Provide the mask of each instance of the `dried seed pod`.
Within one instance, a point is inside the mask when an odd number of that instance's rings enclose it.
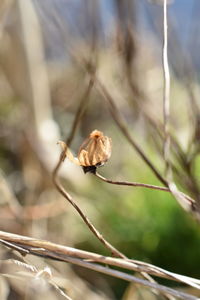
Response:
[[[103,133],[97,130],[94,130],[89,136],[82,144],[80,147],[78,154],[78,159],[80,164],[83,168],[84,172],[91,172],[95,173],[96,171],[96,167],[101,166],[110,158],[111,154],[111,139],[106,136],[103,135]]]

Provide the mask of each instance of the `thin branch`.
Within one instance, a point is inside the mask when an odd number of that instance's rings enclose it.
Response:
[[[87,107],[89,99],[89,96],[94,83],[94,81],[92,77],[91,78],[87,88],[83,95],[81,100],[74,120],[72,126],[69,136],[67,139],[66,143],[68,146],[68,147],[70,146],[72,141],[74,137],[78,126]]]
[[[170,156],[169,158],[170,152],[170,139],[169,128],[170,108],[170,75],[169,71],[168,54],[168,36],[167,5],[167,0],[162,0],[164,1],[163,6],[163,67],[164,85],[163,106],[164,126],[164,153],[164,157],[166,164],[166,173],[168,178],[170,175]]]
[[[108,275],[134,283],[153,289],[160,292],[160,293],[173,296],[180,299],[191,300],[199,299],[195,296],[181,292],[171,288],[152,282],[142,279],[139,278],[120,271],[114,270],[112,270],[106,267],[100,266],[100,265],[88,262],[82,261],[76,258],[67,258],[67,261],[71,263],[76,264],[83,267],[100,272],[101,273]]]
[[[111,180],[104,177],[98,173],[97,172],[92,174],[97,177],[101,180],[108,183],[116,185],[126,186],[141,187],[150,189],[163,191],[167,192],[171,192],[170,188],[166,187],[164,187],[148,184],[136,182],[118,181]],[[195,202],[192,198],[185,194],[181,192],[180,193],[181,195],[190,202],[191,205],[194,205],[195,203]]]
[[[108,91],[103,83],[96,77],[95,76],[95,81],[98,89],[104,97],[106,101],[107,101],[109,106],[110,112],[112,116],[119,128],[130,143],[150,168],[156,176],[166,187],[170,189],[167,181],[161,174],[139,146],[134,140],[129,131],[124,121],[121,116],[117,107],[111,95]],[[182,207],[188,211],[190,211],[195,212],[196,210],[195,201],[190,197],[177,190],[177,191],[181,196],[181,201],[179,201]],[[180,202],[182,201],[183,203]]]
[[[119,128],[132,146],[142,158],[150,168],[156,176],[164,185],[170,189],[170,191],[184,210],[194,213],[195,217],[199,220],[200,218],[198,210],[196,205],[196,201],[191,198],[190,196],[186,195],[178,190],[175,184],[171,182],[169,184],[168,182],[161,174],[139,146],[134,140],[129,131],[126,125],[126,124],[121,116],[119,111],[111,95],[108,91],[104,84],[100,81],[100,79],[95,76],[95,81],[97,88],[103,96],[107,102],[112,116]]]
[[[96,75],[95,80],[96,86],[99,91],[103,96],[108,104],[109,109],[112,116],[119,128],[130,143],[145,162],[150,168],[159,180],[166,186],[167,186],[167,182],[160,173],[137,143],[133,138],[130,133],[124,121],[121,116],[115,103],[114,100],[111,95],[108,91],[105,86]]]
[[[117,271],[113,269],[97,264],[98,263],[114,266],[125,269],[136,271],[145,271],[157,276],[167,278],[171,280],[174,280],[185,283],[194,287],[200,290],[200,280],[195,279],[170,272],[149,264],[133,260],[129,260],[110,257],[106,257],[98,254],[56,244],[51,242],[14,234],[6,232],[0,231],[0,239],[6,242],[6,246],[13,248],[17,250],[17,247],[22,248],[26,251],[28,250],[30,254],[68,262],[74,264],[93,270],[112,276],[120,278],[124,280],[136,283],[148,287],[155,289],[158,291],[172,295],[178,298],[192,300],[197,299],[197,297],[177,291],[161,285],[147,281],[125,273],[121,271]],[[12,243],[13,247],[10,247]]]
[[[64,188],[59,181],[57,175],[62,162],[64,162],[66,155],[67,147],[65,144],[65,147],[62,152],[60,156],[60,158],[56,167],[53,172],[53,181],[57,189],[64,197],[75,209],[81,217],[82,219],[90,230],[98,239],[112,254],[113,255],[117,257],[125,258],[125,255],[123,254],[115,248],[108,242],[104,239],[104,238],[95,227],[88,218],[82,211],[80,207],[76,204],[71,196]]]
[[[136,151],[150,168],[159,180],[167,187],[168,185],[167,181],[164,178],[150,160],[143,151],[130,134],[125,122],[124,121],[119,112],[114,100],[112,96],[108,91],[105,86],[97,76],[97,75],[92,72],[90,68],[87,68],[87,62],[83,57],[81,61],[77,56],[76,57],[72,51],[70,51],[70,53],[75,63],[79,66],[80,66],[90,74],[94,80],[95,85],[97,89],[103,97],[107,103],[111,114],[114,120],[122,132],[129,142],[134,148]]]
[[[169,188],[148,184],[136,182],[120,181],[111,180],[104,177],[98,173],[96,171],[95,175],[93,172],[92,174],[97,177],[101,180],[108,183],[116,185],[129,186],[138,187],[142,187],[150,189],[158,190],[163,191],[170,192]]]
[[[62,143],[62,148],[63,150],[60,156],[58,163],[53,172],[53,181],[57,189],[64,197],[76,210],[81,217],[82,219],[90,230],[106,248],[110,251],[113,256],[118,257],[125,259],[127,259],[127,257],[108,242],[99,232],[88,218],[82,211],[78,205],[76,204],[71,196],[64,188],[59,181],[57,175],[60,167],[62,163],[65,160],[67,151],[68,149],[66,144]],[[151,276],[145,272],[141,272],[141,275],[150,282],[155,282]],[[167,295],[164,295],[166,299],[171,299],[171,297]]]
[[[179,191],[175,185],[176,184],[169,184],[168,182],[157,169],[151,161],[140,147],[133,138],[130,133],[127,126],[122,117],[118,109],[112,96],[109,92],[105,86],[101,81],[91,70],[88,66],[87,61],[84,57],[80,59],[72,50],[69,50],[72,58],[77,65],[82,67],[82,69],[87,71],[94,79],[94,82],[97,89],[100,92],[107,103],[111,114],[113,118],[117,125],[128,141],[133,147],[140,156],[153,172],[158,179],[162,182],[165,187],[168,187],[173,195],[182,207],[188,212],[192,212],[197,220],[200,220],[200,216],[197,205],[195,200]]]
[[[112,96],[108,91],[104,84],[102,82],[97,76],[97,75],[92,72],[91,73],[91,69],[87,67],[87,62],[83,57],[81,61],[77,56],[76,57],[72,51],[70,51],[72,57],[77,65],[82,66],[84,70],[85,70],[91,75],[97,89],[104,98],[108,105],[111,114],[114,120],[122,132],[129,142],[134,148],[136,151],[150,168],[158,179],[164,184],[164,186],[168,187],[168,183],[165,179],[150,160],[146,155],[144,152],[136,142],[131,135],[126,125],[126,124],[120,114],[114,100]]]

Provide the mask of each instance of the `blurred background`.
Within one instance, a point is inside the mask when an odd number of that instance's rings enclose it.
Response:
[[[52,171],[59,158],[60,149],[56,144],[58,140],[67,141],[73,153],[77,155],[79,147],[92,130],[97,129],[112,138],[112,155],[108,163],[98,171],[104,176],[116,180],[136,181],[159,185],[163,185],[130,144],[111,115],[102,90],[98,88],[92,75],[96,74],[101,84],[111,96],[132,137],[163,177],[165,168],[162,149],[163,145],[163,72],[162,68],[163,16],[162,0],[122,0],[1,0],[0,5],[0,203],[0,230],[48,240],[65,245],[109,255],[99,242],[91,233],[74,210],[57,191],[52,183]],[[145,261],[178,273],[198,278],[200,274],[199,263],[200,227],[197,221],[180,207],[174,198],[167,193],[140,188],[116,186],[101,182],[90,174],[84,174],[81,168],[66,161],[60,171],[63,184],[93,223],[109,242],[130,258]],[[200,32],[199,20],[200,4],[199,0],[170,0],[169,5],[169,59],[171,79],[171,104],[170,131],[172,136],[171,161],[175,181],[180,190],[199,200],[200,158],[199,152],[200,132],[199,77],[200,65],[199,54]],[[49,266],[58,285],[74,299],[91,299],[156,299],[148,290],[139,289],[120,280],[62,263],[31,257],[28,261],[38,268]],[[11,277],[0,276],[0,299],[44,299],[64,299],[54,289],[34,286],[32,280],[18,280]],[[3,273],[14,274],[15,270],[7,268]],[[2,245],[1,256],[5,258],[5,250]],[[165,284],[165,280],[157,280]]]

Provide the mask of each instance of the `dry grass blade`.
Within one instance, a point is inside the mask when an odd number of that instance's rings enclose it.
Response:
[[[9,242],[6,247],[10,247],[10,244],[16,245],[29,251],[30,254],[37,255],[50,258],[68,262],[74,264],[100,272],[108,275],[120,278],[124,280],[132,282],[148,287],[158,290],[162,293],[171,295],[181,299],[192,300],[197,299],[196,297],[158,284],[147,281],[125,273],[125,272],[113,270],[113,269],[97,264],[97,262],[102,264],[111,265],[130,270],[138,271],[145,270],[150,272],[158,276],[168,278],[168,279],[180,281],[200,289],[200,284],[199,280],[176,274],[164,270],[155,266],[132,260],[119,259],[110,257],[105,257],[97,254],[76,249],[52,243],[47,241],[41,240],[36,239],[24,236],[17,235],[0,231],[0,239]]]
[[[23,255],[25,255],[29,253],[29,251],[22,248],[20,246],[14,245],[13,244],[8,242],[9,241],[5,241],[1,239],[0,238],[0,242],[6,246],[7,246],[13,249],[14,250],[18,251],[19,252]]]
[[[6,268],[7,272],[8,273],[1,273],[1,275],[7,278],[19,280],[24,281],[35,279],[40,280],[46,282],[54,287],[57,292],[63,297],[69,300],[73,300],[53,281],[52,276],[51,269],[48,267],[43,268],[45,269],[38,270],[34,265],[27,263],[14,259],[9,259],[7,260],[1,261],[1,268]],[[12,248],[21,252],[22,251],[16,248],[20,248],[22,247],[17,247],[14,243],[11,247],[11,243],[4,241],[3,240],[3,244],[7,245],[7,246]],[[12,266],[12,275],[9,271],[9,267],[11,268]],[[25,251],[29,252],[28,250],[24,249],[22,250]]]
[[[139,261],[127,259],[123,259],[111,257],[107,257],[94,253],[76,249],[71,247],[63,246],[59,245],[49,242],[35,239],[27,237],[4,232],[1,231],[0,234],[1,240],[6,246],[14,249],[20,252],[22,248],[26,254],[32,253],[31,251],[42,255],[55,256],[59,259],[64,259],[69,256],[93,262],[96,262],[129,270],[141,272],[147,272],[155,276],[162,277],[168,279],[180,281],[192,286],[197,283],[196,289],[200,287],[200,280],[177,274],[167,271],[163,269],[150,264]],[[25,245],[26,249],[23,249]]]

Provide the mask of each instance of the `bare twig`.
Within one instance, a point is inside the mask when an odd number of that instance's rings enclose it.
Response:
[[[59,181],[57,177],[57,174],[60,167],[63,161],[65,160],[67,152],[67,145],[64,143],[62,143],[62,150],[63,150],[60,156],[58,163],[53,172],[53,181],[57,189],[64,197],[76,210],[81,217],[82,219],[90,230],[106,248],[111,251],[112,255],[116,257],[121,257],[119,258],[127,259],[127,257],[108,242],[99,232],[84,213],[82,211],[78,205],[76,204],[71,196],[64,188]],[[155,282],[151,276],[145,272],[141,271],[141,275],[150,282]],[[168,299],[172,298],[171,297],[167,295],[163,295]]]
[[[95,81],[98,89],[104,97],[105,99],[108,103],[111,115],[124,135],[137,152],[151,169],[159,180],[165,185],[165,187],[169,188],[168,183],[165,179],[153,164],[140,147],[134,140],[129,131],[124,121],[121,116],[117,107],[111,95],[108,91],[104,84],[96,77],[95,76]],[[178,191],[181,195],[182,206],[187,210],[195,212],[196,211],[195,202],[192,198]]]
[[[167,178],[169,178],[170,174],[170,157],[169,159],[170,151],[170,139],[169,128],[170,108],[170,75],[169,71],[168,54],[168,38],[167,33],[168,29],[167,16],[167,0],[162,0],[164,1],[163,6],[163,65],[164,85],[163,108],[164,124],[164,138],[164,157],[166,164],[166,170]]]
[[[158,284],[147,281],[125,273],[121,271],[117,271],[113,269],[99,265],[99,263],[117,267],[129,270],[138,271],[144,271],[154,275],[185,283],[194,287],[200,290],[200,281],[196,279],[184,276],[167,271],[152,265],[137,261],[110,257],[106,257],[98,254],[56,244],[51,242],[14,234],[6,232],[0,231],[0,240],[6,242],[7,247],[14,248],[16,251],[18,246],[20,250],[23,249],[31,254],[67,262],[74,264],[100,272],[109,275],[120,278],[124,280],[136,283],[145,286],[156,289],[162,293],[166,293],[174,296],[181,299],[185,299],[192,300],[197,299],[196,297],[191,295],[180,292]]]
[[[88,218],[82,211],[78,205],[76,204],[71,196],[63,187],[59,181],[57,177],[57,174],[60,167],[66,156],[67,147],[65,144],[65,147],[62,152],[60,156],[60,158],[56,167],[54,170],[53,175],[53,181],[57,189],[64,197],[76,210],[90,230],[106,248],[111,251],[112,255],[116,256],[117,257],[125,258],[125,255],[124,255],[110,244],[110,243],[105,240],[104,238],[95,227]]]
[[[103,96],[108,104],[109,109],[112,116],[119,128],[130,143],[145,162],[150,168],[159,180],[166,186],[167,186],[167,182],[160,173],[137,143],[133,138],[129,132],[129,131],[124,121],[121,116],[115,103],[111,95],[108,91],[105,86],[96,75],[95,80],[95,81],[97,88],[99,91]]]
[[[92,173],[92,174],[100,179],[105,182],[116,185],[126,186],[141,187],[150,189],[163,191],[167,192],[171,192],[170,188],[166,187],[163,187],[149,184],[136,182],[118,181],[108,179],[104,177],[98,173],[96,172],[97,173]],[[181,192],[179,192],[191,205],[195,205],[195,201],[192,198],[185,194]]]
[[[87,88],[83,95],[81,100],[74,120],[72,126],[69,136],[66,142],[67,145],[70,146],[76,132],[78,126],[87,107],[89,99],[89,96],[94,83],[94,81],[92,77],[91,78]]]
[[[194,213],[195,217],[199,220],[199,213],[196,205],[196,201],[194,200],[189,196],[179,191],[174,183],[169,184],[167,180],[164,178],[144,152],[136,142],[131,135],[127,127],[125,122],[121,116],[112,96],[109,92],[105,86],[97,76],[95,76],[95,84],[97,88],[102,95],[105,99],[108,104],[109,109],[112,116],[117,125],[129,142],[150,168],[156,176],[165,186],[165,187],[169,188],[171,192],[176,199],[179,203],[186,211]]]
[[[163,191],[170,192],[169,188],[165,187],[164,187],[148,184],[143,183],[135,182],[119,181],[111,180],[104,177],[98,173],[97,172],[95,173],[91,173],[103,181],[111,184],[126,186],[141,187],[142,187],[150,189],[159,190]]]

